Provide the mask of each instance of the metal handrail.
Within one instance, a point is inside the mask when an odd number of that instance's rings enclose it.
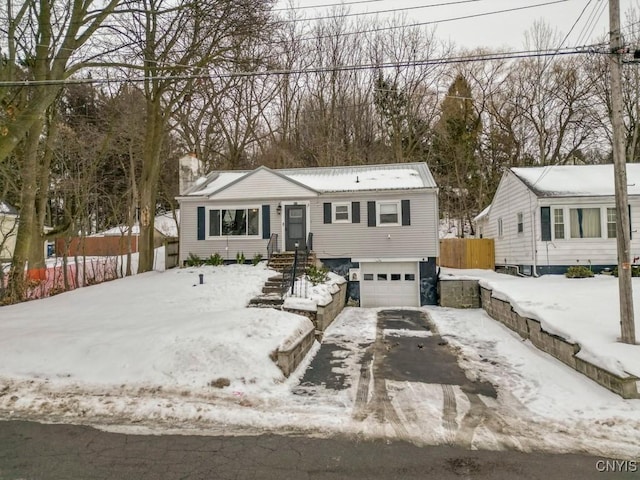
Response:
[[[278,235],[277,233],[271,233],[269,241],[267,245],[267,257],[269,263],[273,254],[277,249],[277,245]]]

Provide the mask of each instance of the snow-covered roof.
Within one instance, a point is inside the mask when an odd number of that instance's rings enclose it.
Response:
[[[18,215],[18,213],[16,209],[8,203],[7,202],[0,199],[0,214],[9,215]]]
[[[615,196],[613,164],[605,164],[603,165],[571,165],[536,167],[511,168],[511,171],[539,197],[603,196]],[[633,163],[626,166],[628,191],[628,195],[640,195],[640,164]]]
[[[432,188],[436,188],[436,183],[425,162],[414,163],[352,166],[285,169],[272,170],[262,166],[257,168],[271,171],[296,183],[318,192],[345,192]],[[254,170],[226,171],[214,172],[185,192],[186,196],[200,196],[213,194],[251,174]]]
[[[476,222],[480,221],[485,218],[488,214],[491,207],[491,204],[484,209],[475,217],[474,217],[473,221]]]
[[[173,217],[173,212],[167,212],[156,216],[154,220],[154,228],[162,234],[168,237],[178,237],[178,225]],[[124,236],[128,234],[128,227],[125,225],[119,225],[91,236]],[[139,223],[136,222],[132,227],[131,231],[132,235],[136,236],[140,234],[140,228]],[[176,209],[176,216],[178,223],[180,218],[180,211]]]

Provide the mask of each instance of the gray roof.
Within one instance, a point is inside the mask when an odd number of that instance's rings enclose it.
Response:
[[[183,194],[187,196],[194,196],[211,195],[224,189],[240,181],[245,177],[259,170],[267,170],[288,180],[316,192],[345,192],[437,188],[436,183],[426,163],[422,162],[389,164],[283,169],[272,169],[262,166],[254,170],[213,172],[199,181]]]

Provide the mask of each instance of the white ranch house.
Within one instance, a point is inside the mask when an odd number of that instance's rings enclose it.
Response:
[[[510,268],[526,275],[552,273],[564,273],[569,266],[580,265],[590,267],[597,272],[605,268],[614,268],[617,264],[616,221],[613,164],[599,165],[552,166],[523,168],[512,168],[504,173],[490,206],[475,218],[476,232],[481,238],[494,238],[496,269]],[[640,223],[640,164],[627,164],[629,207],[632,234],[631,255],[636,263],[640,258],[640,235],[636,228]]]
[[[276,251],[288,251],[309,246],[319,260],[333,271],[348,277],[350,297],[364,306],[417,306],[436,302],[436,273],[435,260],[439,253],[438,230],[438,190],[426,163],[399,164],[274,170],[263,166],[247,171],[218,171],[197,179],[189,188],[186,182],[181,182],[185,190],[178,198],[181,213],[179,262],[182,266],[190,254],[205,258],[218,252],[228,262],[235,261],[237,253],[242,252],[248,261],[257,253],[267,258],[269,245]],[[190,174],[194,171],[193,157],[186,156],[181,163]]]

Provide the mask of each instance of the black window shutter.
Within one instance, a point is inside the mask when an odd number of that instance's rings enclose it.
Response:
[[[541,241],[551,241],[551,222],[550,207],[541,207]]]
[[[262,239],[269,239],[271,234],[270,229],[270,205],[262,205]]]
[[[200,205],[197,209],[197,240],[205,240],[205,207]]]
[[[401,208],[402,224],[403,226],[407,226],[411,224],[410,221],[411,216],[410,213],[410,200],[402,200],[401,203]]]
[[[631,207],[632,206],[628,205],[629,219],[630,233],[630,237],[632,240],[632,232],[631,215]]]
[[[352,202],[352,223],[360,223],[360,202]]]
[[[323,204],[324,212],[324,224],[328,224],[332,223],[332,207],[331,203],[325,203]]]
[[[377,222],[376,219],[376,205],[375,201],[369,201],[368,203],[367,201],[368,221],[368,226],[371,227],[375,227]]]

